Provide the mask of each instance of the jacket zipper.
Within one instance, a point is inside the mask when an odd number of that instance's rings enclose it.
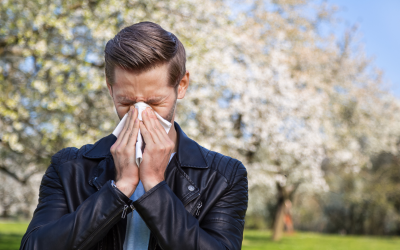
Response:
[[[200,212],[201,211],[198,211],[201,206],[202,208],[202,204],[203,205],[201,201],[198,202],[200,203],[196,203],[198,204],[194,206],[190,212],[190,214],[194,216]],[[200,195],[200,193],[198,193],[198,195],[194,198],[198,198]],[[201,199],[200,197],[199,199]]]
[[[195,215],[197,217],[198,217],[200,212],[200,208],[202,207],[202,203],[201,200],[197,206],[197,209]]]
[[[124,206],[121,217],[123,219],[126,217],[127,209],[129,206],[128,205],[124,205]]]
[[[118,212],[109,220],[94,232],[92,233],[90,237],[85,240],[77,249],[84,249],[84,248],[94,237],[97,233],[98,232],[100,231],[106,226],[113,220],[122,212],[122,215],[125,216],[126,216],[126,211],[129,206],[125,204],[122,210],[118,210]],[[123,218],[125,218],[124,216]]]

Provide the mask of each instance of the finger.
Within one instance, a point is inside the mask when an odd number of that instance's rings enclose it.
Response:
[[[152,138],[143,121],[139,121],[139,129],[140,127],[141,134],[143,137],[144,142],[146,143],[146,147],[152,147],[154,146],[154,142]],[[142,120],[143,118],[143,112],[142,114]]]
[[[168,136],[165,130],[160,123],[156,115],[154,110],[149,110],[148,112],[151,123],[153,129],[151,133],[153,136],[153,138],[157,137],[158,141],[156,142],[157,146],[157,148],[161,151],[159,152],[167,153],[167,155],[164,155],[166,159],[170,159],[170,156],[174,148],[174,144],[173,143]]]
[[[170,140],[165,130],[160,123],[155,113],[155,111],[151,110],[150,113],[150,118],[154,132],[157,136],[159,141],[166,147],[168,147],[170,143],[169,142]]]
[[[121,142],[123,138],[123,136],[128,126],[128,120],[130,119],[132,106],[131,106],[127,113],[128,115],[128,117],[126,118],[124,126],[119,135],[117,138],[116,142],[113,144],[110,150],[113,153],[115,153],[116,149]]]
[[[154,119],[153,116],[155,116],[153,112],[154,111],[149,108],[146,108],[144,117],[145,121],[145,125],[151,136],[155,144],[162,146],[164,146],[163,142],[159,139],[163,139],[161,138],[159,138],[158,132],[156,128],[156,122],[158,122],[158,120]]]
[[[129,138],[130,134],[132,130],[134,121],[133,117],[136,112],[137,112],[136,108],[133,107],[129,112],[130,114],[129,121],[127,121],[128,125],[126,129],[121,142],[120,145],[121,146],[125,147]]]
[[[132,118],[133,120],[133,129],[132,129],[127,143],[127,147],[133,150],[134,151],[136,146],[137,138],[139,130],[139,125],[138,112],[136,111]]]
[[[160,135],[160,139],[163,138],[165,142],[166,141],[170,140],[170,139],[167,132],[166,132],[164,128],[158,119],[155,113],[155,111],[153,111],[155,121],[156,121],[155,125],[160,132],[159,137]]]

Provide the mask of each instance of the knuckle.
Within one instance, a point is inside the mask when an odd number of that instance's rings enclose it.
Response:
[[[128,148],[127,147],[123,147],[122,149],[121,147],[121,154],[123,155],[127,155],[128,153]]]

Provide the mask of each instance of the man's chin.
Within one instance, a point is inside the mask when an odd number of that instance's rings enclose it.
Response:
[[[171,123],[172,123],[172,120],[174,116],[172,115],[173,116],[168,115],[170,116],[164,117],[162,116],[163,119]]]

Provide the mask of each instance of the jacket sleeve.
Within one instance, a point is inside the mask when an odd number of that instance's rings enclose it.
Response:
[[[59,179],[55,164],[51,163],[44,175],[41,182],[39,193],[39,202],[32,219],[25,234],[22,239],[20,249],[28,250],[35,249],[39,250],[54,249],[62,250],[67,249],[88,249],[97,243],[109,231],[111,227],[121,219],[122,211],[130,205],[132,201],[116,188],[112,187],[110,181],[106,183],[96,192],[90,196],[82,203],[78,207],[75,211],[69,212],[68,210],[63,187]]]
[[[161,248],[165,250],[181,249],[194,250],[227,250],[237,250],[241,249],[243,237],[244,223],[244,219],[248,204],[248,185],[246,168],[239,162],[237,170],[231,185],[229,185],[221,197],[207,213],[201,223],[187,211],[179,198],[177,197],[164,180],[145,193],[137,200],[133,202],[134,207],[143,219],[149,228],[156,237]]]

